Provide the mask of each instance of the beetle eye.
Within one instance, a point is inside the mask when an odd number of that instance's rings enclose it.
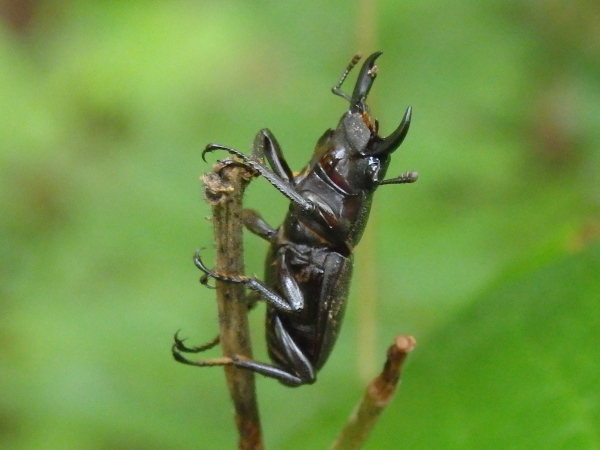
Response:
[[[333,158],[333,156],[331,152],[329,152],[324,154],[322,158],[320,158],[319,163],[323,168],[326,172],[330,171],[334,166],[337,161]]]
[[[378,158],[373,157],[369,157],[368,160],[368,166],[367,170],[373,180],[378,180],[378,176],[380,171],[380,162]]]

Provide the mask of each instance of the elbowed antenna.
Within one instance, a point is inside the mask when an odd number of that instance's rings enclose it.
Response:
[[[355,55],[343,73],[338,82],[332,89],[333,93],[345,99],[350,102],[350,108],[353,113],[363,113],[366,108],[365,101],[371,88],[377,73],[377,66],[375,66],[375,60],[383,53],[379,51],[372,54],[365,60],[362,66],[355,85],[352,96],[350,96],[341,90],[342,85],[349,73],[357,64],[361,57],[360,53]]]
[[[389,184],[396,184],[413,183],[417,181],[418,177],[418,172],[414,171],[408,171],[401,174],[397,178],[383,180],[376,183],[378,186]]]
[[[356,65],[363,55],[360,52],[354,55],[354,56],[342,74],[338,82],[332,89],[332,93],[341,97],[345,99],[350,102],[351,100],[350,96],[349,96],[341,90],[341,87],[350,72]]]

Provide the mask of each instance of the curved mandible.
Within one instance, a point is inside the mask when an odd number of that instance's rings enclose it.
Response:
[[[398,148],[404,140],[408,132],[410,126],[412,114],[412,108],[410,105],[406,111],[400,124],[392,134],[384,138],[380,138],[379,141],[374,144],[369,154],[374,155],[390,154]]]
[[[363,113],[366,108],[365,101],[376,77],[377,73],[377,66],[375,66],[375,61],[382,53],[381,51],[373,53],[364,62],[359,73],[352,96],[350,100],[352,113]]]

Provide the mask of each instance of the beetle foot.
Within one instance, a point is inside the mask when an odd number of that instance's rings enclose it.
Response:
[[[216,286],[209,285],[208,280],[209,282],[209,275],[205,273],[199,280],[202,285],[210,289],[216,289]]]
[[[229,153],[242,158],[243,159],[245,159],[245,155],[242,154],[236,150],[232,148],[218,144],[211,143],[206,146],[201,155],[204,162],[208,162],[206,160],[206,155],[207,153],[211,153],[216,150],[223,150]]]
[[[230,159],[224,160],[219,160],[217,168],[215,170],[219,173],[224,169],[228,167],[241,167],[250,173],[249,178],[258,176],[261,172],[255,166],[264,166],[264,162],[255,160],[240,152],[232,148],[218,144],[208,144],[202,153],[202,158],[205,163],[206,161],[206,154],[211,153],[216,150],[223,150],[235,156],[241,160],[234,160]]]
[[[233,277],[222,275],[219,274],[210,269],[204,264],[200,258],[200,253],[202,249],[198,249],[195,253],[193,259],[196,266],[206,274],[201,278],[201,284],[206,284],[209,276],[217,280],[226,282],[237,283],[241,283],[243,284],[248,282],[248,278],[243,276]]]
[[[183,339],[179,338],[179,332],[182,330],[178,330],[174,336],[174,343],[172,349],[175,358],[175,353],[181,353],[179,352],[188,353],[199,353],[210,349],[214,347],[220,343],[220,335],[217,335],[214,339],[207,343],[199,346],[193,347],[188,347],[184,344],[185,338]]]

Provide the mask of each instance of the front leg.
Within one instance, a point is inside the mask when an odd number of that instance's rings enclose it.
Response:
[[[293,180],[294,178],[293,174],[284,156],[280,146],[275,137],[269,129],[263,129],[256,135],[252,149],[252,156],[258,159],[265,157],[270,165],[274,173],[278,175],[282,180],[292,185],[294,184]]]
[[[247,167],[263,176],[268,181],[277,189],[290,200],[300,207],[304,213],[311,214],[315,211],[315,206],[313,202],[305,198],[296,192],[293,185],[289,182],[282,178],[276,173],[260,162],[232,148],[217,144],[208,144],[202,154],[204,160],[206,154],[215,150],[223,150],[240,158]]]

